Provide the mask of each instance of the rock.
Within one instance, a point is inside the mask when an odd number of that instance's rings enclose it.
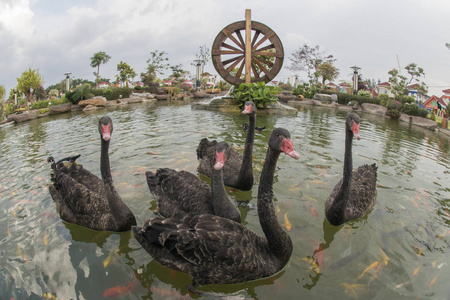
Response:
[[[38,116],[36,117],[40,118],[48,116],[50,116],[50,111],[48,111],[44,113],[38,113]]]
[[[81,106],[74,104],[72,104],[71,107],[71,111],[79,111],[83,109]]]
[[[399,119],[399,120],[404,122],[408,122],[415,125],[429,129],[436,129],[438,126],[436,122],[430,119],[416,116],[412,116],[405,114],[402,113]]]
[[[148,99],[155,99],[155,95],[151,94],[149,94],[145,97]]]
[[[387,108],[383,106],[375,104],[367,103],[363,103],[361,106],[361,110],[366,113],[374,114],[382,116],[385,116],[387,112]]]
[[[169,96],[168,94],[158,94],[154,96],[156,97],[155,98],[158,100],[167,100]]]
[[[288,94],[282,93],[281,94],[277,94],[277,97],[279,101],[284,102],[296,100],[298,98],[294,95],[292,94]]]
[[[318,100],[320,101],[324,104],[330,104],[332,102],[332,98],[331,95],[325,94],[316,94],[316,96],[315,94],[313,98],[314,100]]]
[[[140,103],[142,102],[142,98],[139,97],[135,98],[128,98],[123,100],[127,100],[127,103],[130,104],[136,103]]]
[[[205,98],[210,97],[212,96],[208,94],[203,91],[196,91],[198,92],[194,92],[193,95],[194,98]]]
[[[110,100],[106,102],[105,107],[113,107],[118,105],[120,103],[116,100]]]
[[[59,104],[61,105],[51,106],[50,109],[50,115],[58,114],[67,112],[71,111],[72,107],[72,105],[69,101],[69,103]]]
[[[84,111],[91,111],[96,110],[99,108],[96,106],[92,105],[88,104],[90,105],[85,106],[83,110]]]
[[[16,114],[8,115],[8,119],[11,115],[12,120],[18,123],[26,121],[33,119],[36,119],[38,116],[38,110],[30,110],[32,111],[27,111],[20,114]]]
[[[87,105],[91,105],[99,107],[105,107],[107,102],[105,99],[101,98],[90,98],[92,99],[88,99],[79,101],[78,105],[82,107],[86,107]]]

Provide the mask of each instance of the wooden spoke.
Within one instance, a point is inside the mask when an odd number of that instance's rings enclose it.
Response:
[[[246,45],[243,37],[245,36],[245,21],[238,21],[227,26],[217,35],[212,47],[212,60],[215,68],[221,77],[228,82],[236,86],[244,82],[243,71],[245,67],[245,49]],[[257,82],[262,81],[267,83],[273,79],[281,69],[284,58],[284,53],[282,43],[274,31],[265,25],[255,21],[251,21],[251,72],[252,82]]]

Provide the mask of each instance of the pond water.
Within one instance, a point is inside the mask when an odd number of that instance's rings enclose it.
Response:
[[[347,112],[323,108],[302,107],[297,116],[257,115],[256,126],[267,126],[266,130],[256,133],[254,151],[255,186],[248,192],[228,190],[230,198],[239,207],[244,225],[261,234],[256,208],[257,189],[269,134],[272,128],[283,127],[290,130],[295,147],[302,157],[297,162],[282,153],[274,181],[275,206],[281,223],[285,226],[295,245],[289,264],[273,277],[240,284],[202,286],[200,290],[218,293],[237,299],[414,299],[418,298],[449,299],[450,229],[449,140],[433,132],[373,115],[361,114],[361,140],[353,142],[353,166],[375,162],[378,166],[378,203],[365,218],[334,228],[325,219],[324,202],[342,175],[344,148],[344,122]],[[142,103],[124,108],[97,111],[89,113],[77,112],[39,119],[0,128],[0,209],[0,299],[40,299],[45,296],[60,299],[99,299],[116,296],[122,299],[179,299],[192,297],[185,288],[191,281],[189,276],[162,266],[155,262],[130,233],[98,232],[61,221],[48,191],[50,168],[45,159],[52,154],[56,159],[81,153],[78,162],[99,176],[100,137],[97,128],[98,118],[107,114],[113,119],[114,127],[110,148],[111,167],[115,186],[124,201],[134,213],[139,225],[153,216],[156,206],[146,184],[144,173],[163,166],[197,173],[196,147],[201,138],[225,140],[235,148],[243,150],[245,135],[240,125],[248,120],[245,115],[192,110],[189,104],[174,105]]]

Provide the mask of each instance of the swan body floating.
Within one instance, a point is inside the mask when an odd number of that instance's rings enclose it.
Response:
[[[127,207],[118,194],[114,187],[110,169],[109,152],[108,154],[111,135],[113,130],[112,120],[108,117],[104,115],[99,121],[98,127],[101,138],[101,153],[100,166],[102,178],[101,179],[75,162],[78,156],[66,158],[57,162],[51,157],[47,160],[52,163],[53,172],[51,175],[52,184],[48,187],[55,204],[58,212],[63,220],[72,223],[96,230],[117,232],[130,230],[132,226],[136,225],[136,220],[131,210]]]
[[[246,138],[244,152],[242,157],[236,150],[231,149],[230,156],[223,170],[224,184],[229,187],[244,191],[252,190],[253,184],[252,154],[255,134],[256,105],[251,101],[246,101],[244,111],[241,113],[248,114],[249,124],[248,130]],[[200,142],[197,148],[197,157],[199,161],[198,171],[211,179],[212,176],[211,163],[209,162],[210,156],[207,155],[211,150],[207,148],[214,148],[216,141],[209,141],[206,137],[200,141]]]
[[[346,121],[345,149],[343,177],[336,185],[325,203],[325,209],[326,217],[331,224],[337,226],[351,220],[355,220],[364,216],[372,209],[376,202],[377,193],[376,188],[377,172],[377,168],[376,164],[369,165],[365,164],[353,170],[352,163],[352,141],[354,136],[358,141],[360,138],[359,130],[360,126],[360,119],[357,114],[352,113],[347,116]]]
[[[241,219],[239,211],[230,201],[226,193],[225,187],[223,183],[223,168],[227,163],[230,151],[228,144],[224,142],[215,143],[214,152],[210,153],[210,157],[209,162],[211,163],[212,175],[211,187],[200,179],[195,175],[186,171],[178,171],[166,168],[157,170],[156,174],[150,171],[146,172],[147,181],[149,188],[157,203],[159,214],[165,217],[170,217],[176,214],[185,214],[190,213],[194,214],[209,213],[236,221],[240,223]]]
[[[265,162],[262,170],[258,192],[257,208],[260,223],[265,236],[260,236],[241,224],[231,220],[210,214],[176,216],[169,218],[157,216],[149,220],[141,227],[133,227],[134,236],[147,252],[162,265],[190,274],[194,283],[187,288],[194,293],[200,293],[195,289],[195,285],[238,283],[270,276],[281,270],[287,263],[291,256],[293,248],[291,239],[278,222],[273,203],[273,180],[279,153],[284,152],[295,159],[299,159],[299,154],[295,151],[288,131],[279,127],[271,133]]]

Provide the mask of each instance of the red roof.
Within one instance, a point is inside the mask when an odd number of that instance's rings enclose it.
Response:
[[[446,89],[441,92],[445,93],[450,93],[450,89]]]
[[[440,98],[434,95],[432,96],[422,104],[426,107],[430,106],[430,104],[434,101],[438,102],[444,107],[446,107],[447,106],[445,102]]]
[[[390,84],[388,82],[384,82],[377,85],[380,86],[386,86],[390,87]]]
[[[420,85],[416,83],[417,84],[414,84],[406,87],[409,89],[416,89],[420,87]]]

